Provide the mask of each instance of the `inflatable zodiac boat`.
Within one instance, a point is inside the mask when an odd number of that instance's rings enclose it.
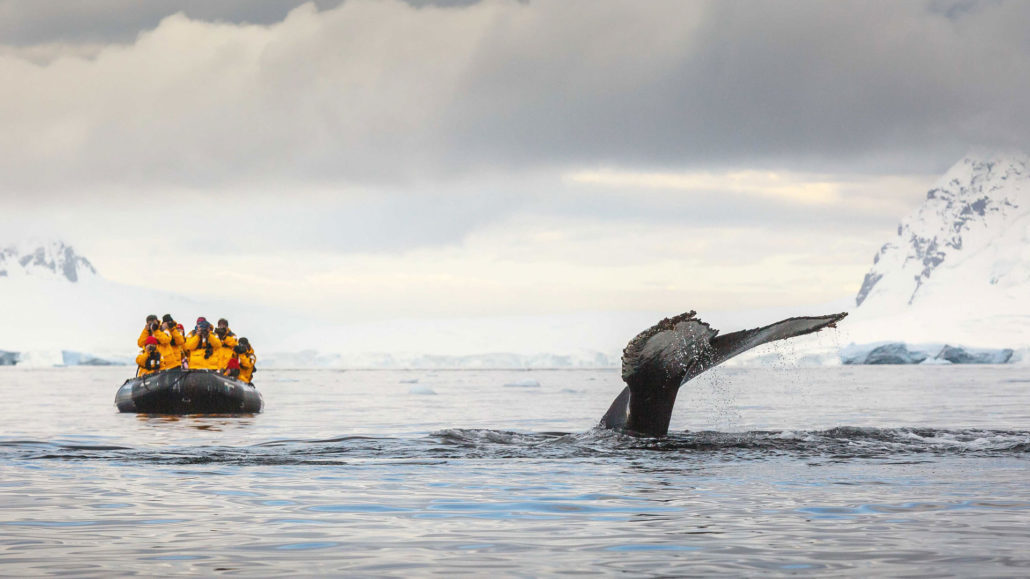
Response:
[[[245,414],[262,412],[263,398],[253,385],[229,378],[211,370],[186,370],[174,368],[127,380],[119,389],[116,395],[115,403],[120,412],[155,414]]]

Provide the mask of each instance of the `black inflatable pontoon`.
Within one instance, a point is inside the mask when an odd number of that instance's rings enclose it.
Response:
[[[116,395],[115,403],[121,413],[127,412],[151,414],[235,414],[260,413],[263,407],[263,399],[254,386],[209,370],[186,370],[174,368],[152,374],[127,380],[119,389]]]

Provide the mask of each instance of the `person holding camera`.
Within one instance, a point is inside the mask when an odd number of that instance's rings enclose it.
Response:
[[[171,341],[171,337],[163,328],[156,315],[151,314],[147,316],[145,325],[137,341],[139,348],[145,348],[145,343],[147,338],[152,337],[156,339],[159,347],[169,345]]]
[[[234,348],[235,358],[238,362],[239,368],[239,379],[244,382],[251,383],[254,371],[255,371],[256,357],[247,337],[239,338],[238,344]]]
[[[182,355],[182,350],[185,345],[185,337],[182,333],[180,328],[170,314],[165,314],[162,319],[159,329],[169,335],[169,344],[162,345],[159,339],[158,349],[162,356],[162,365],[161,370],[164,370],[177,367],[181,365]]]
[[[215,354],[221,347],[221,342],[217,335],[212,332],[212,326],[204,317],[197,319],[197,324],[194,330],[190,332],[186,338],[185,346],[188,368],[195,369],[219,370],[218,358]]]
[[[162,363],[162,357],[158,349],[159,342],[154,336],[149,336],[144,340],[143,351],[135,358],[138,366],[137,376],[143,376],[155,373],[160,371]]]
[[[216,352],[218,368],[223,370],[227,368],[230,360],[235,356],[234,349],[238,342],[235,334],[229,328],[228,322],[224,317],[218,320],[217,325],[214,331],[221,343],[221,347]]]

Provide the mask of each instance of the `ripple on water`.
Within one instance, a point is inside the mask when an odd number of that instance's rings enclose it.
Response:
[[[413,509],[404,508],[377,504],[347,504],[345,505],[322,505],[307,507],[307,510],[317,512],[344,513],[390,513],[411,512]]]
[[[301,543],[294,543],[279,545],[272,548],[277,550],[304,550],[325,549],[338,546],[341,544],[337,542],[305,542]]]
[[[489,575],[782,576],[1026,575],[1030,560],[1025,548],[1030,486],[1025,476],[1030,450],[1025,414],[1030,398],[1020,372],[988,369],[911,373],[851,369],[799,374],[785,384],[778,373],[730,372],[720,385],[743,422],[711,429],[696,408],[685,404],[673,423],[692,430],[645,440],[591,428],[620,388],[618,372],[495,373],[425,373],[437,396],[411,396],[410,373],[265,372],[266,414],[240,419],[220,417],[161,418],[118,415],[94,383],[68,383],[69,372],[3,373],[0,395],[0,557],[4,574],[23,576],[217,575],[274,576],[296,573],[331,576]],[[538,376],[541,386],[527,389],[500,385]],[[61,392],[41,414],[32,399]],[[81,386],[83,395],[65,412],[68,389]],[[783,410],[793,390],[804,390],[804,402]],[[930,376],[963,377],[944,384]]]

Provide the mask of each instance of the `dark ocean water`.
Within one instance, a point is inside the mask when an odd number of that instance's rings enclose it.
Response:
[[[677,575],[1026,576],[1030,572],[1030,372],[1026,367],[853,367],[818,369],[720,369],[685,386],[667,439],[639,439],[592,429],[622,385],[615,371],[266,371],[254,377],[267,402],[264,414],[241,417],[152,417],[117,413],[112,401],[125,368],[0,369],[0,575],[356,575],[360,576],[617,574],[632,576]]]

